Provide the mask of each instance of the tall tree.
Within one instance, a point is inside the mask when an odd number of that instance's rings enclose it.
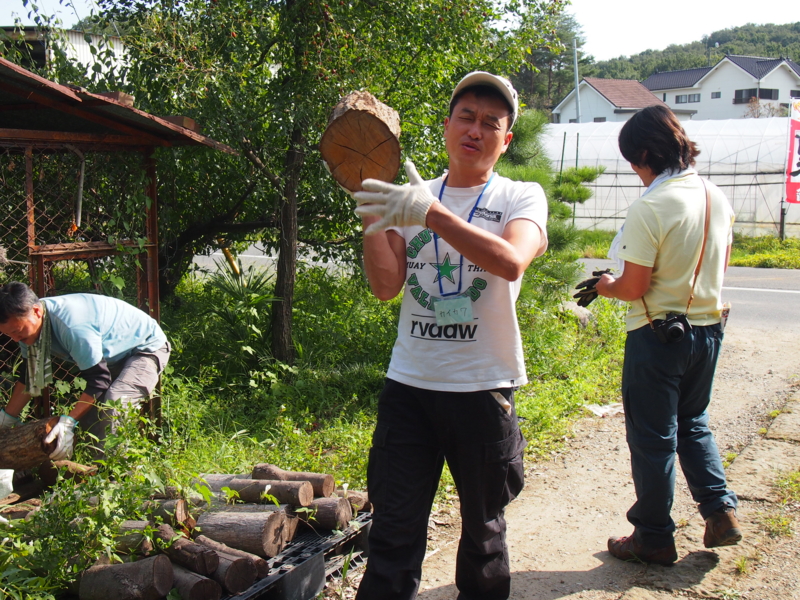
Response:
[[[367,89],[402,115],[404,153],[415,159],[421,170],[432,174],[446,163],[439,131],[453,83],[470,70],[481,68],[507,74],[522,64],[526,50],[547,43],[541,32],[552,30],[551,20],[563,9],[563,0],[99,0],[98,28],[114,22],[124,36],[131,60],[128,71],[108,74],[98,86],[122,88],[136,96],[137,106],[157,115],[189,115],[204,126],[204,132],[239,149],[236,158],[191,148],[158,152],[160,181],[161,289],[165,295],[172,292],[196,254],[209,250],[219,237],[254,240],[253,235],[278,253],[276,294],[282,300],[273,307],[272,344],[274,358],[292,363],[291,322],[293,289],[298,249],[321,258],[353,256],[359,237],[359,224],[352,213],[353,203],[327,176],[316,149],[330,110],[341,96],[355,89]]]
[[[594,58],[582,52],[585,41],[580,26],[572,14],[562,13],[555,20],[555,27],[544,35],[548,43],[532,48],[526,58],[526,63],[512,79],[525,103],[537,109],[550,109],[562,99],[574,86],[573,41],[577,42],[580,77],[591,76],[594,72]]]

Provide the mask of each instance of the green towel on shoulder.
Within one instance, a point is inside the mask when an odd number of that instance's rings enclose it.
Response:
[[[44,388],[53,382],[52,364],[50,351],[51,345],[51,331],[48,312],[42,302],[43,313],[42,320],[42,327],[37,341],[27,347],[27,379],[26,392],[35,397],[40,396]]]

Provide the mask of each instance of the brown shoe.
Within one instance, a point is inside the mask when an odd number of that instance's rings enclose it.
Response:
[[[704,546],[707,548],[712,548],[733,545],[737,544],[742,538],[742,533],[737,519],[735,515],[735,509],[728,507],[722,507],[713,513],[710,517],[706,519],[706,526],[704,536]]]
[[[665,565],[670,565],[677,561],[677,551],[674,542],[667,546],[660,548],[650,548],[640,544],[633,535],[625,537],[608,538],[608,549],[611,555],[619,559],[629,561],[635,561]]]

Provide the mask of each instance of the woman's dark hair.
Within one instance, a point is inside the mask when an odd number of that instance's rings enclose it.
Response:
[[[690,139],[674,114],[667,106],[655,105],[643,109],[626,122],[619,134],[619,148],[624,158],[638,167],[648,167],[657,175],[668,169],[684,170],[695,164],[695,157],[701,153]]]
[[[9,319],[23,317],[29,314],[33,306],[39,302],[37,295],[25,284],[18,282],[11,282],[4,285],[0,286],[0,324],[6,323]]]

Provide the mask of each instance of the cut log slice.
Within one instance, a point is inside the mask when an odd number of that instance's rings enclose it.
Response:
[[[251,559],[228,554],[217,551],[219,558],[219,565],[212,577],[228,594],[237,594],[242,592],[249,588],[255,581],[257,576],[257,569]]]
[[[344,189],[354,192],[362,190],[361,184],[364,179],[371,178],[391,182],[396,178],[400,165],[400,121],[398,113],[390,107],[380,102],[367,91],[357,91],[349,94],[338,103],[333,111],[319,146],[322,157],[334,178]]]
[[[332,475],[320,473],[286,471],[274,465],[266,463],[260,463],[255,465],[251,476],[253,480],[307,481],[311,483],[315,497],[330,497],[335,488],[335,482]]]
[[[223,554],[249,559],[254,565],[256,569],[256,578],[261,579],[267,576],[269,572],[269,563],[263,558],[254,554],[228,546],[228,545],[216,541],[203,535],[198,535],[195,539],[195,541],[215,551],[219,554]]]
[[[346,498],[335,497],[329,498],[319,498],[314,500],[310,506],[301,511],[297,511],[297,516],[304,522],[315,529],[320,528],[334,530],[343,530],[347,528],[351,520],[353,515],[350,503]]]
[[[371,508],[367,492],[346,490],[348,491],[339,489],[334,493],[340,497],[347,498],[351,505],[351,506],[354,515],[359,512],[369,512]]]
[[[210,578],[202,576],[176,564],[173,564],[174,574],[174,588],[177,589],[180,595],[183,600],[219,600],[222,594],[221,586],[214,580]]]
[[[55,439],[49,444],[45,444],[44,440],[51,430],[58,422],[59,417],[49,417],[12,428],[0,429],[0,469],[28,469],[39,465],[49,459],[49,454],[55,450],[56,444]]]
[[[286,543],[285,534],[286,514],[282,511],[265,511],[256,513],[210,512],[202,514],[198,519],[198,527],[202,534],[216,541],[227,545],[264,558],[272,558],[282,550]]]
[[[84,572],[81,578],[79,590],[80,600],[156,600],[165,596],[173,586],[174,574],[172,565],[166,555],[158,555],[153,557],[130,563],[95,565]]]

